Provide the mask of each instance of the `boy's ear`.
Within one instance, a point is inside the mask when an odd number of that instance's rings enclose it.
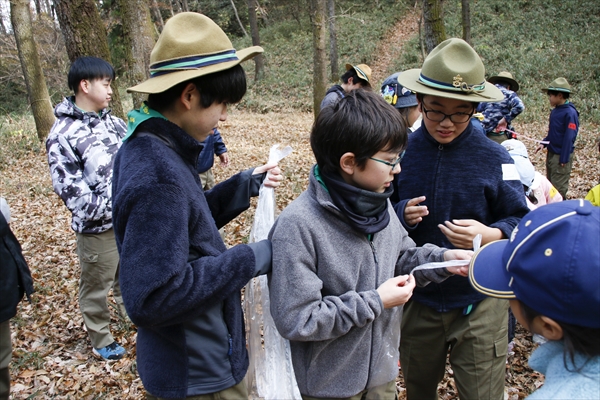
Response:
[[[541,315],[534,318],[533,324],[532,325],[536,324],[536,331],[549,340],[559,340],[563,338],[563,330],[561,326],[554,320],[546,316]]]
[[[196,97],[200,95],[194,83],[188,83],[182,91],[180,95],[180,100],[182,104],[186,110],[190,110],[192,107],[194,101],[198,101],[200,100]]]
[[[91,82],[90,81],[86,79],[82,79],[79,83],[79,91],[77,92],[87,93],[85,94],[89,93],[89,90]]]
[[[340,159],[340,167],[342,171],[351,176],[354,172],[356,167],[355,156],[352,152],[347,152],[342,155]]]

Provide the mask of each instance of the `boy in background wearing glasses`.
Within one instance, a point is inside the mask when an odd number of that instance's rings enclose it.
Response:
[[[409,274],[413,268],[423,263],[455,259],[470,259],[472,253],[464,250],[447,250],[431,245],[416,247],[397,218],[389,201],[393,177],[400,172],[399,162],[407,141],[407,126],[400,114],[378,94],[358,88],[335,104],[322,110],[312,127],[311,146],[317,161],[309,175],[309,187],[280,214],[270,234],[273,251],[272,274],[270,278],[271,312],[280,335],[290,340],[293,364],[299,390],[304,399],[365,397],[387,399],[395,399],[402,306],[410,297],[415,286],[444,280],[453,273],[464,275],[466,267],[417,271],[414,276]]]
[[[475,235],[482,234],[482,244],[508,237],[513,229],[528,211],[518,173],[508,152],[500,145],[487,139],[473,124],[471,118],[480,101],[495,102],[504,98],[501,91],[486,81],[483,63],[475,51],[462,39],[449,39],[436,47],[425,60],[422,68],[403,72],[398,78],[399,84],[416,92],[423,119],[421,128],[409,135],[407,151],[402,163],[403,172],[394,181],[398,199],[407,199],[394,204],[398,215],[417,245],[428,243],[450,248],[472,249]],[[415,289],[411,301],[406,304],[402,322],[401,363],[409,399],[437,399],[437,385],[444,377],[446,357],[449,350],[459,397],[466,399],[503,399],[507,345],[507,322],[508,304],[500,299],[487,298],[474,290],[463,276],[454,276],[442,282]]]

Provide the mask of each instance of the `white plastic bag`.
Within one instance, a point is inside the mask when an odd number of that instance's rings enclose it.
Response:
[[[248,337],[248,348],[250,364],[247,376],[247,382],[250,399],[278,400],[283,399],[301,399],[293,371],[289,341],[280,337],[270,313],[270,302],[266,276],[262,275],[251,280],[245,287],[244,306],[247,323]],[[263,185],[260,189],[256,213],[250,236],[250,242],[255,242],[266,239],[275,219],[275,199],[274,190]],[[292,152],[292,148],[288,146],[280,150],[277,144],[270,149],[269,162],[277,162]]]

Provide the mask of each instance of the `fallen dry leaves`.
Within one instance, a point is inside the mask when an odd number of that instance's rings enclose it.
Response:
[[[10,369],[12,378],[12,396],[16,399],[35,398],[76,399],[143,399],[144,390],[136,370],[135,357],[136,331],[128,323],[120,321],[114,312],[112,330],[116,338],[129,352],[123,360],[108,363],[93,358],[90,344],[83,326],[77,302],[79,268],[75,248],[75,237],[70,228],[70,216],[59,198],[52,190],[45,154],[42,150],[11,161],[0,173],[0,194],[7,199],[13,214],[12,228],[19,239],[33,274],[36,292],[31,303],[21,302],[17,316],[11,320],[12,331],[13,357]],[[286,181],[276,192],[278,208],[282,209],[306,188],[308,173],[314,161],[309,142],[309,134],[313,114],[288,113],[284,114],[253,114],[234,110],[220,129],[230,154],[231,164],[227,169],[216,165],[214,170],[217,182],[223,180],[237,171],[266,162],[272,144],[292,145],[294,152],[280,163]],[[598,127],[582,126],[571,182],[571,196],[580,198],[599,181],[599,155],[595,141],[598,136]],[[509,356],[507,366],[507,398],[520,400],[542,383],[542,377],[529,370],[526,361],[532,349],[531,336],[526,332],[518,330],[514,353]],[[226,241],[229,246],[248,240],[253,214],[252,208],[226,227]],[[444,399],[456,399],[456,391],[449,369],[440,387],[440,397]],[[546,128],[542,124],[517,125],[516,129],[527,136],[541,138]],[[537,169],[544,172],[543,155],[533,153],[534,143],[525,140]],[[401,399],[405,397],[401,388]]]

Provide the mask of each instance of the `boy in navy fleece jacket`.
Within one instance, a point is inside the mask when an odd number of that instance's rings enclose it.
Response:
[[[547,177],[550,181],[557,189],[565,200],[567,200],[566,194],[568,190],[573,158],[574,144],[577,136],[579,125],[579,114],[574,105],[568,100],[571,92],[571,87],[565,78],[557,78],[546,88],[541,90],[547,93],[550,104],[554,108],[551,112],[549,119],[549,127],[548,134],[544,140],[549,142],[547,146],[546,171]],[[536,151],[538,151],[545,146],[540,145]]]
[[[240,291],[252,277],[269,272],[271,264],[271,246],[269,240],[226,248],[218,232],[220,228],[249,207],[251,196],[257,196],[262,181],[267,186],[276,187],[281,179],[280,170],[272,164],[240,172],[205,193],[196,169],[202,143],[227,116],[227,104],[240,102],[246,90],[246,76],[240,63],[262,52],[262,47],[253,47],[236,51],[224,32],[209,18],[201,14],[185,12],[172,17],[165,26],[151,54],[151,78],[127,90],[149,94],[147,103],[128,114],[128,133],[115,160],[113,187],[115,236],[121,257],[121,284],[125,306],[133,322],[138,326],[137,347],[137,367],[149,399],[200,396],[210,398],[248,398],[244,379],[248,365]]]
[[[500,90],[486,81],[483,63],[475,51],[462,39],[449,39],[436,47],[425,60],[422,68],[403,72],[398,78],[399,84],[416,92],[423,119],[421,127],[410,135],[406,152],[401,164],[403,171],[394,182],[397,195],[396,211],[417,246],[429,243],[448,248],[472,249],[474,236],[481,233],[483,244],[510,236],[513,229],[528,211],[518,173],[510,156],[502,146],[486,138],[473,124],[471,118],[479,102],[501,101],[504,97]],[[503,399],[507,343],[507,325],[508,305],[505,301],[489,298],[475,291],[465,277],[453,276],[442,282],[415,289],[411,300],[405,305],[402,326],[400,354],[408,399],[437,399],[437,385],[444,375],[448,351],[460,399]]]

